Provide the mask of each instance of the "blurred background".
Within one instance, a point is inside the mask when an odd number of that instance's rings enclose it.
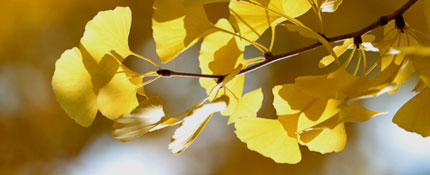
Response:
[[[395,95],[386,95],[367,101],[366,104],[370,109],[390,111],[388,115],[378,116],[365,123],[347,124],[348,143],[342,152],[324,155],[312,152],[302,147],[303,160],[298,165],[278,164],[250,150],[235,137],[233,125],[226,126],[227,118],[219,115],[214,116],[193,145],[179,156],[171,154],[167,147],[174,130],[171,128],[148,134],[141,138],[127,143],[122,143],[111,137],[112,122],[99,114],[94,123],[88,128],[81,127],[67,116],[56,101],[50,85],[55,63],[63,51],[78,45],[86,23],[101,10],[113,9],[117,6],[129,6],[133,13],[133,21],[129,41],[132,50],[159,62],[155,50],[151,28],[152,0],[105,0],[101,1],[67,0],[40,0],[36,1],[20,0],[1,0],[0,6],[0,174],[210,174],[406,174],[430,174],[430,139],[405,131],[391,122],[392,116],[398,108],[415,94],[410,92],[413,87],[414,78]],[[301,75],[318,74],[329,72],[331,68],[320,70],[316,69],[319,59],[327,54],[324,49],[319,48],[307,53],[285,60],[250,73],[246,78],[245,92],[261,87],[265,95],[264,104],[259,116],[275,117],[275,112],[271,104],[273,100],[271,89],[275,85],[293,82],[294,78]],[[390,13],[400,7],[406,0],[365,0],[359,1],[345,0],[335,14],[324,14],[324,31],[328,37],[356,30],[374,21],[382,15]],[[175,78],[159,79],[145,88],[149,95],[160,95],[165,103],[166,114],[172,114],[192,106],[205,96],[204,91],[200,86],[197,79]],[[175,70],[187,72],[199,72],[198,59],[199,45],[193,47],[163,67]],[[280,53],[307,45],[314,41],[303,39],[295,33],[288,33],[279,27],[273,53]],[[412,27],[429,34],[429,27],[425,25],[423,9],[420,1],[406,13],[405,17]],[[226,3],[205,5],[212,22],[221,17],[226,16]],[[125,62],[134,69],[143,72],[151,67],[131,56]],[[311,11],[299,18],[307,25],[318,30],[315,16]],[[267,44],[270,31],[260,41]],[[255,50],[247,48],[247,57],[251,57]]]

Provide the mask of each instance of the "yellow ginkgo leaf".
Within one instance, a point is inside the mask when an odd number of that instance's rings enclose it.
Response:
[[[119,140],[124,142],[132,140],[140,136],[145,134],[155,127],[160,120],[165,116],[162,105],[162,100],[158,97],[152,97],[152,96],[145,100],[141,102],[138,107],[137,107],[129,114],[123,115],[114,121],[114,131],[112,135]]]
[[[227,33],[220,31],[218,31],[213,33],[206,36],[203,41],[202,44],[199,58],[200,66],[202,73],[209,74],[216,74],[225,75],[229,73],[242,62],[244,62],[243,53],[245,46],[236,40],[234,36]],[[224,19],[220,19],[215,26],[230,32],[235,32],[228,20]]]
[[[354,102],[351,104],[349,104],[341,108],[341,110],[339,114],[341,123],[342,122],[363,122],[368,120],[378,115],[386,114],[386,112],[379,112],[370,110],[364,107],[358,102]]]
[[[319,99],[311,98],[297,89],[291,84],[286,84],[288,85],[276,86],[273,90],[275,96],[274,105],[279,117],[277,118],[290,137],[301,138],[311,150],[323,153],[342,150],[346,142],[346,135],[341,133],[342,130],[337,129],[333,131],[330,129],[312,129],[326,122],[332,121],[333,118],[337,120],[338,113],[340,112],[339,106],[342,101],[330,99],[325,101]],[[328,143],[321,143],[325,146],[319,146],[320,142],[330,142]]]
[[[73,119],[79,124],[86,127],[90,125],[93,121],[96,116],[97,110],[97,99],[92,86],[90,75],[85,68],[83,63],[81,54],[78,48],[72,48],[74,49],[67,50],[62,54],[59,60],[57,60],[56,65],[55,71],[52,80],[52,86],[58,102],[68,115]]]
[[[366,91],[368,87],[360,86],[364,84],[369,80],[367,78],[354,76],[349,73],[341,66],[339,69],[331,73],[325,75],[311,76],[305,76],[296,78],[295,82],[295,86],[302,91],[308,95],[311,96],[323,99],[328,99],[332,98],[337,99],[343,99],[347,97],[355,97],[360,95]]]
[[[430,68],[429,70],[430,62],[430,56],[426,57],[423,57],[417,56],[413,58],[413,62],[415,71],[417,72],[421,80],[424,82],[429,86],[430,86]]]
[[[424,46],[412,46],[410,47],[398,48],[398,52],[396,49],[397,54],[401,56],[411,56],[413,64],[412,64],[408,61],[406,61],[402,67],[403,71],[399,73],[399,74],[403,75],[398,78],[402,78],[401,80],[408,80],[412,73],[415,71],[417,72],[421,79],[423,81],[427,84],[430,85],[430,69],[428,68],[430,65],[430,47]]]
[[[261,88],[258,89],[253,91],[246,94],[242,97],[239,100],[235,110],[234,111],[230,117],[228,121],[228,125],[235,122],[239,119],[245,117],[256,117],[257,115],[258,110],[261,108],[263,99],[263,94]]]
[[[397,124],[400,127],[408,131],[415,132],[425,137],[430,136],[430,108],[427,106],[430,102],[430,88],[425,88],[425,89],[410,100],[398,110],[393,119],[393,122]]]
[[[119,65],[115,59],[119,59],[118,61],[122,62],[122,60],[132,53],[129,48],[128,44],[128,40],[131,24],[131,10],[127,7],[118,7],[113,10],[101,11],[91,20],[87,24],[82,38],[80,42],[80,49],[84,58],[84,62],[85,66],[91,75],[92,77],[93,85],[97,88],[101,88],[109,82],[113,75],[117,70]],[[112,55],[113,52],[118,55]]]
[[[237,136],[242,142],[246,143],[248,148],[274,160],[275,162],[280,163],[285,163],[294,164],[300,162],[301,158],[300,150],[296,138],[290,137],[284,129],[282,125],[278,120],[274,119],[254,118],[248,117],[239,119],[235,124],[235,132]]]
[[[310,5],[307,0],[286,1],[284,0],[253,0],[252,3],[248,2],[230,2],[230,14],[232,15],[231,20],[237,27],[241,35],[246,38],[253,41],[257,40],[270,26],[276,25],[286,20],[282,15],[288,16],[294,18],[302,15],[310,9]],[[268,9],[275,11],[271,13]]]
[[[223,96],[210,103],[202,105],[195,109],[186,116],[183,121],[175,132],[169,145],[169,148],[173,153],[178,154],[182,153],[186,148],[188,148],[197,137],[203,129],[213,114],[213,113],[222,111],[222,110],[226,109],[228,102],[228,98],[225,96]]]
[[[229,6],[231,15],[230,20],[234,24],[238,31],[241,36],[250,40],[253,41],[257,40],[271,25],[276,25],[285,20],[280,15],[269,13],[264,9],[248,2],[231,1]]]
[[[350,101],[369,98],[381,95],[388,92],[390,93],[396,91],[400,86],[404,82],[408,79],[408,67],[400,66],[392,62],[388,67],[381,72],[374,76],[370,78],[366,78],[360,82],[360,90],[356,90],[355,97],[351,95]],[[403,68],[407,68],[403,71],[401,69]],[[358,92],[360,94],[357,96]]]
[[[278,85],[273,88],[274,100],[273,104],[275,108],[278,115],[285,115],[294,114],[302,112],[309,112],[308,114],[312,116],[320,116],[323,111],[327,103],[323,100],[319,100],[314,97],[307,95],[298,89],[292,84],[286,84],[282,85]],[[315,107],[312,109],[309,107]],[[320,110],[314,110],[318,108]]]
[[[378,115],[386,114],[386,112],[380,112],[369,110],[364,107],[357,101],[356,101],[349,104],[344,104],[341,108],[340,112],[334,117],[313,127],[316,128],[328,128],[332,129],[342,123],[349,122],[363,122],[368,120]]]
[[[235,68],[237,70],[238,65],[244,62],[243,53],[245,47],[239,40],[239,39],[227,33],[221,31],[217,31],[205,37],[202,43],[199,59],[201,69],[203,74],[227,75],[232,73]],[[223,95],[227,95],[230,101],[227,109],[220,114],[225,115],[230,115],[234,110],[238,100],[242,95],[244,83],[244,75],[237,76],[226,76],[223,81],[224,83],[223,88],[217,91],[217,93],[210,99],[214,99]],[[213,87],[217,86],[217,80],[213,79],[202,78],[200,81],[201,86],[206,89],[207,94],[209,94]],[[225,19],[220,19],[215,26],[231,32],[235,32],[234,31],[230,23]],[[229,80],[228,81],[229,77],[233,79]]]
[[[125,73],[121,73],[117,73],[107,85],[100,89],[97,98],[97,104],[98,108],[102,114],[110,119],[115,119],[124,114],[129,114],[134,108],[138,106],[138,103],[136,95],[137,89],[136,85],[129,81]],[[121,72],[121,68],[118,70]]]
[[[411,60],[406,60],[405,63],[404,62],[402,66],[399,66],[399,70],[392,81],[393,84],[396,84],[396,87],[389,91],[388,93],[392,94],[396,92],[401,86],[404,83],[410,79],[415,71],[414,65]],[[385,69],[389,69],[388,67]]]
[[[299,119],[305,117],[307,117],[302,113],[294,113],[296,114],[280,115],[279,114],[278,119],[280,123],[281,123],[284,129],[288,134],[291,137],[295,138],[299,137],[296,135],[301,132],[298,131]]]
[[[289,133],[290,135],[294,131],[289,131],[289,128],[292,127],[296,128],[296,132],[300,132],[306,130],[319,124],[335,116],[341,109],[337,107],[342,103],[342,100],[326,99],[320,99],[309,96],[305,94],[291,84],[287,84],[273,87],[274,100],[273,104],[279,117],[279,119]],[[297,124],[292,124],[291,121],[294,117],[298,117],[293,121],[297,120]]]
[[[169,1],[161,0],[155,0],[153,5],[154,11],[152,22],[153,36],[156,43],[156,50],[162,62],[165,63],[169,62],[182,52],[193,45],[209,31],[212,27],[212,25],[207,18],[203,6],[194,6],[187,9],[184,5],[184,0],[173,0]]]
[[[120,67],[122,70],[126,75],[130,81],[132,83],[136,86],[140,86],[142,84],[143,80],[142,74],[139,73],[132,70],[123,64],[121,64]],[[143,96],[146,96],[143,85],[142,87],[138,87],[137,92],[139,94]]]
[[[301,16],[309,10],[311,6],[308,1],[309,0],[293,0],[295,1],[289,0],[251,0],[251,2],[255,3],[281,14],[294,18]]]
[[[118,7],[113,10],[102,11],[97,14],[92,20],[87,23],[83,37],[81,39],[81,43],[90,53],[94,58],[96,62],[100,62],[105,55],[110,53],[113,49],[117,53],[124,58],[131,54],[128,44],[128,38],[130,30],[132,17],[131,11],[129,7]]]
[[[301,144],[305,145],[312,151],[319,152],[323,154],[331,152],[338,152],[342,151],[345,147],[347,140],[347,138],[344,125],[343,122],[332,129],[327,128],[325,129],[319,129],[307,131],[301,134],[300,135],[301,140],[305,140],[305,142],[302,141]]]
[[[270,1],[268,8],[278,12],[284,15],[294,18],[298,17],[306,13],[311,7],[307,0],[254,0],[260,2],[264,2]]]
[[[302,114],[299,119],[297,129],[298,133],[299,132],[315,127],[319,124],[328,120],[334,117],[340,112],[340,108],[338,106],[343,102],[340,100],[329,99],[324,107],[321,108],[321,106],[312,104],[312,106],[310,109],[306,109],[307,112],[302,113]],[[322,108],[322,113],[319,114],[321,115],[316,115],[314,116],[308,114],[310,113],[314,113],[320,111]]]

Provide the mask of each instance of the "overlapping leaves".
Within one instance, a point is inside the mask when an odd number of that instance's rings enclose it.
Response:
[[[138,87],[129,80],[125,73],[119,73],[123,71],[119,63],[126,57],[132,53],[129,49],[128,44],[128,38],[131,22],[131,10],[127,7],[119,7],[113,10],[103,11],[96,15],[93,20],[89,21],[87,25],[83,36],[81,40],[80,48],[74,48],[65,52],[57,62],[55,71],[52,82],[53,89],[60,104],[69,116],[82,126],[87,126],[91,124],[95,117],[98,108],[103,115],[113,120],[123,114],[127,114],[137,106],[136,92]]]
[[[430,136],[430,112],[425,106],[430,100],[429,43],[424,39],[417,38],[417,33],[399,17],[385,26],[383,39],[376,42],[374,36],[367,34],[344,40],[342,45],[333,48],[325,36],[308,27],[296,18],[312,9],[318,17],[322,28],[322,12],[336,12],[343,0],[262,0],[240,1],[218,0],[155,0],[153,5],[152,28],[157,52],[162,63],[167,63],[201,40],[199,62],[202,75],[212,75],[211,78],[200,78],[200,84],[206,91],[207,97],[194,106],[178,114],[168,115],[164,112],[161,99],[155,96],[147,96],[145,100],[137,101],[136,94],[143,94],[142,74],[136,72],[123,65],[122,61],[129,55],[136,55],[162,69],[150,60],[132,52],[128,45],[128,37],[131,25],[131,10],[127,7],[120,7],[97,14],[87,25],[78,47],[65,51],[57,62],[52,82],[53,89],[60,104],[69,116],[82,126],[90,126],[98,111],[107,117],[114,120],[114,137],[122,141],[128,141],[150,132],[170,126],[179,125],[172,138],[169,148],[175,154],[181,153],[191,145],[214,114],[218,112],[230,117],[227,124],[234,124],[236,136],[250,148],[279,163],[298,163],[301,159],[300,145],[305,146],[310,150],[322,153],[337,152],[343,150],[346,144],[347,136],[344,122],[364,122],[381,113],[369,110],[362,106],[360,102],[364,99],[374,97],[387,92],[393,93],[416,72],[420,79],[415,89],[418,94],[403,106],[394,117],[393,122],[406,130],[416,132],[424,136]],[[290,31],[297,32],[304,37],[313,39],[321,43],[331,54],[321,59],[319,67],[323,68],[334,62],[338,63],[335,70],[327,74],[297,77],[294,83],[275,86],[273,90],[276,119],[270,119],[257,116],[257,112],[262,107],[263,94],[260,88],[242,96],[244,85],[246,69],[254,64],[272,60],[271,53],[276,27],[281,24]],[[215,2],[229,2],[230,18],[220,18],[214,25],[209,21],[204,6]],[[246,45],[252,45],[261,51],[261,57],[245,59],[244,54]],[[265,31],[272,28],[272,43],[268,48],[257,41]],[[366,54],[370,51],[378,52],[381,57],[368,67]],[[161,77],[157,70],[144,75]],[[348,49],[353,50],[345,60],[340,59],[343,54],[348,53]],[[347,69],[355,65],[353,73]],[[369,76],[372,71],[377,75]],[[356,59],[356,51],[360,55]],[[354,60],[356,64],[350,64]]]

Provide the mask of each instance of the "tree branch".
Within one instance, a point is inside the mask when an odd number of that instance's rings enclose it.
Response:
[[[357,31],[346,34],[341,35],[332,37],[326,37],[328,42],[335,42],[343,40],[350,38],[358,37],[369,32],[374,29],[386,25],[390,21],[396,19],[397,16],[401,15],[419,0],[409,0],[402,6],[397,10],[389,15],[381,16],[378,20],[363,28]],[[245,74],[253,71],[265,66],[284,59],[292,57],[297,55],[311,50],[322,45],[322,44],[318,42],[305,47],[301,48],[282,54],[277,55],[265,54],[266,60],[262,62],[256,64],[242,70],[239,74]],[[227,75],[217,75],[199,74],[179,72],[175,72],[170,70],[163,69],[156,72],[161,76],[179,76],[184,77],[207,78],[214,78],[219,79],[224,77]],[[159,71],[168,71],[170,74],[160,74]]]

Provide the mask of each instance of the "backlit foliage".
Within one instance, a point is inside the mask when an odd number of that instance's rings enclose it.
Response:
[[[201,73],[178,72],[164,69],[149,58],[144,57],[130,50],[128,43],[128,37],[132,21],[132,11],[127,7],[118,7],[114,9],[100,12],[87,24],[79,45],[63,53],[57,62],[52,81],[52,85],[58,101],[68,115],[82,126],[90,126],[98,111],[108,118],[113,120],[114,126],[113,136],[122,141],[129,141],[149,132],[178,125],[168,148],[175,154],[179,154],[189,147],[216,112],[230,117],[227,124],[234,124],[236,136],[249,147],[248,148],[274,160],[279,163],[298,163],[302,158],[299,146],[304,146],[311,150],[322,154],[342,151],[347,143],[345,122],[364,122],[385,112],[368,110],[361,105],[360,101],[388,93],[395,93],[399,87],[416,74],[419,78],[414,91],[419,93],[403,106],[395,115],[393,122],[406,130],[420,134],[425,137],[430,136],[430,59],[430,47],[428,32],[415,29],[402,16],[417,0],[408,1],[396,11],[380,18],[365,28],[331,37],[324,35],[322,31],[324,21],[322,13],[334,13],[342,7],[342,0],[252,0],[248,1],[210,0],[155,0],[153,6],[152,29],[157,51],[162,63],[167,63],[174,59],[181,53],[201,41],[199,57],[190,59],[198,59]],[[293,83],[277,85],[272,90],[273,94],[264,94],[260,88],[244,94],[245,77],[249,72],[282,59],[291,57],[320,46],[326,49],[327,56],[322,57],[318,65],[308,65],[318,69],[335,68],[331,72],[320,75],[297,76]],[[201,87],[205,89],[207,96],[192,107],[174,115],[165,115],[161,98],[144,92],[143,87],[159,78],[172,76],[199,77]],[[272,54],[276,31],[281,28],[298,33],[302,37],[314,40],[315,44],[277,55]],[[228,4],[230,17],[211,22],[207,16],[204,6],[211,3],[221,3]],[[122,64],[125,58],[131,54],[153,65],[155,69],[142,74],[135,71]],[[260,116],[256,114],[263,104],[263,98],[268,95],[274,95],[273,103],[277,116]],[[312,29],[297,19],[305,13],[313,13],[320,25],[320,29]],[[251,46],[262,53],[257,57],[245,59],[244,54],[246,46]],[[269,30],[273,38],[269,45],[261,44],[258,39]],[[427,15],[430,10],[430,4],[427,0],[423,5]],[[370,63],[369,55],[377,54],[378,58]],[[430,29],[430,16],[426,17],[427,29]],[[383,28],[383,34],[374,31],[378,28]],[[142,96],[144,100],[139,102],[137,96]]]

